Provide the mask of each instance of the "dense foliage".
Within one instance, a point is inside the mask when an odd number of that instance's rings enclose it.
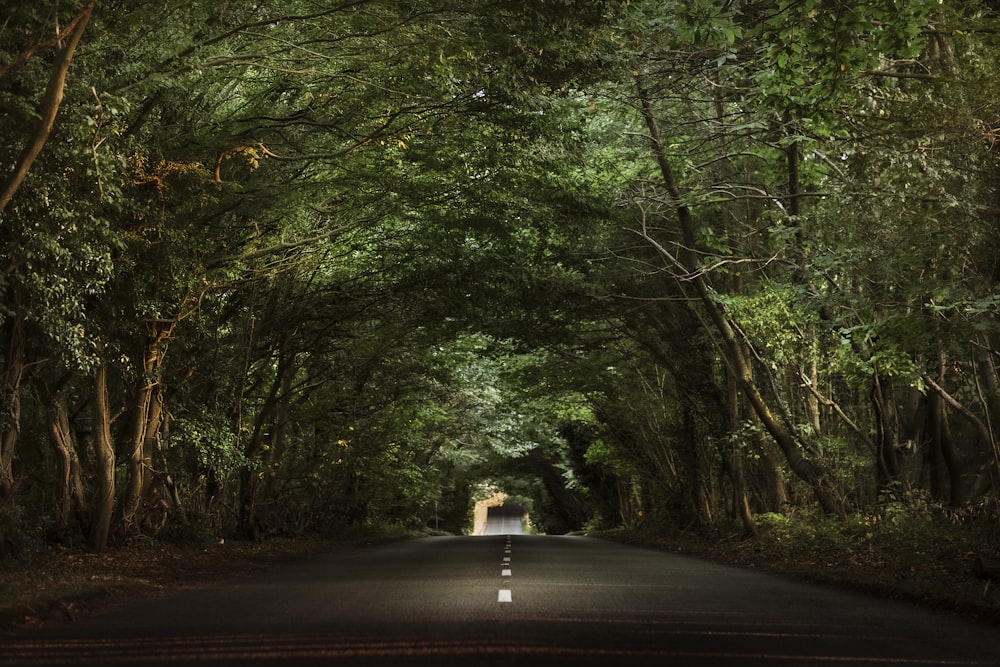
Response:
[[[5,2],[0,9],[0,556],[38,535],[103,548],[134,534],[259,536],[392,524],[462,531],[478,498],[502,490],[526,506],[541,530],[563,531],[598,525],[739,526],[747,534],[795,508],[814,508],[836,520],[908,506],[952,508],[952,516],[995,515],[1000,494],[997,132],[998,16],[988,2],[763,0],[465,2],[372,0],[252,2]]]

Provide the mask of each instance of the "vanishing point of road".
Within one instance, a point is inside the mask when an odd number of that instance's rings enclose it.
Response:
[[[335,665],[500,665],[516,667],[567,665],[885,666],[910,665],[1000,665],[1000,629],[898,603],[796,582],[786,578],[728,567],[688,557],[580,537],[495,535],[480,537],[433,537],[336,551],[284,565],[246,579],[142,602],[93,618],[51,625],[40,630],[0,635],[0,665],[202,665],[206,666]]]

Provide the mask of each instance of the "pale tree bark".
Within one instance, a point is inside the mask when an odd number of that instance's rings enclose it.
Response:
[[[58,456],[58,485],[56,489],[57,521],[58,530],[69,532],[74,515],[86,511],[86,498],[77,446],[70,423],[66,396],[61,391],[48,406],[50,431]]]
[[[1,215],[25,179],[31,167],[42,151],[52,131],[63,96],[64,87],[70,64],[84,32],[97,5],[99,0],[91,0],[72,21],[73,27],[57,54],[46,90],[39,107],[40,120],[33,135],[22,151],[12,173],[0,188],[0,215]]]
[[[86,509],[86,499],[77,442],[71,427],[68,402],[62,381],[51,387],[43,380],[37,377],[35,384],[45,408],[49,433],[56,456],[56,476],[54,488],[55,521],[54,525],[55,533],[60,537],[68,537],[72,518],[77,515],[82,516]]]
[[[128,476],[122,499],[122,518],[126,532],[141,531],[143,499],[152,477],[152,463],[157,434],[161,424],[163,397],[159,379],[166,353],[167,343],[176,325],[176,321],[162,323],[152,323],[143,358],[142,374],[136,392],[133,407],[132,426],[127,449],[128,454],[127,465]]]
[[[56,455],[56,477],[54,486],[55,506],[55,530],[61,534],[65,533],[69,525],[72,510],[73,464],[73,446],[65,400],[60,396],[53,398],[46,402],[49,430]]]

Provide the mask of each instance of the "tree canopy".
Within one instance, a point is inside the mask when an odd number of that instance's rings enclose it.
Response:
[[[478,490],[502,488],[547,532],[654,522],[675,526],[735,524],[752,535],[759,516],[808,507],[838,518],[903,502],[994,508],[1000,496],[997,147],[998,15],[989,2],[812,0],[475,2],[367,0],[199,3],[46,1],[0,5],[0,556],[36,534],[101,549],[137,534],[238,535],[332,531],[373,524],[468,530]]]

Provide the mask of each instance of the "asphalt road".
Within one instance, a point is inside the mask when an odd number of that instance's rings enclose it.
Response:
[[[481,534],[484,535],[520,535],[523,531],[523,509],[519,508],[506,508],[503,506],[489,508],[486,523]]]
[[[618,665],[1000,665],[1000,630],[917,609],[679,556],[584,537],[512,536],[428,538],[335,552],[271,570],[252,579],[141,603],[97,618],[52,626],[43,630],[0,637],[0,665],[363,665]]]

